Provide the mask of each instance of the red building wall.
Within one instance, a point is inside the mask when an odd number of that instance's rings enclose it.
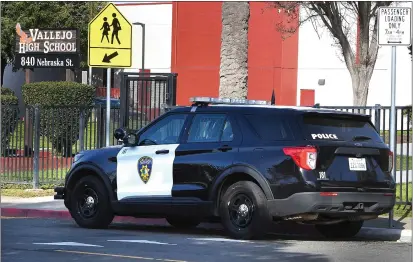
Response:
[[[173,2],[172,42],[172,59],[171,72],[178,73],[177,82],[177,104],[182,105],[189,104],[189,98],[193,96],[218,96],[221,36],[221,2]]]
[[[209,96],[218,97],[221,36],[221,2],[173,2],[172,43],[172,60],[171,71],[178,73],[177,94],[177,105],[188,105],[190,96]],[[249,72],[248,87],[248,98],[270,100],[273,88],[275,91],[277,104],[296,105],[297,85],[298,43],[298,33],[283,41],[280,34],[276,29],[275,23],[285,18],[274,9],[268,10],[264,2],[250,2],[249,42],[248,59]]]

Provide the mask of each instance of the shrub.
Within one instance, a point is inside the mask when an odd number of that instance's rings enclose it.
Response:
[[[74,82],[37,82],[23,85],[22,90],[24,101],[27,105],[31,106],[40,105],[40,125],[41,135],[48,137],[53,147],[60,153],[69,157],[72,153],[72,147],[78,139],[79,133],[79,118],[81,110],[85,110],[85,120],[90,113],[90,107],[93,103],[95,95],[95,87]]]
[[[18,106],[18,99],[12,90],[7,88],[1,87],[1,135],[2,155],[6,155],[7,150],[4,150],[9,148],[9,142],[10,144],[9,137],[14,131],[17,126],[18,122],[19,109]]]
[[[412,123],[412,107],[410,106],[407,108],[403,109],[403,115],[409,118],[409,125],[413,124]]]

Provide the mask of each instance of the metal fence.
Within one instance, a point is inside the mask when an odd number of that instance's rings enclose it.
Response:
[[[73,157],[78,151],[100,148],[105,146],[106,114],[106,106],[99,105],[90,107],[35,107],[27,106],[22,118],[19,118],[19,108],[15,106],[2,107],[2,117],[1,126],[2,134],[0,162],[0,177],[2,183],[9,183],[32,184],[36,188],[42,184],[58,184],[63,182],[67,171],[72,163]],[[120,126],[120,108],[111,107],[110,133]],[[110,145],[118,144],[112,135],[111,136]]]
[[[2,107],[1,136],[0,177],[2,183],[27,183],[37,187],[41,184],[62,183],[67,171],[70,167],[73,156],[76,152],[105,147],[105,125],[106,109],[104,104],[85,108],[73,107],[27,107],[23,118],[19,118],[18,107]],[[336,110],[367,114],[371,116],[373,122],[380,133],[385,143],[389,144],[390,136],[396,136],[395,164],[393,171],[393,176],[398,186],[397,205],[411,206],[412,162],[411,163],[412,142],[411,107],[396,107],[397,112],[396,119],[397,133],[391,134],[389,130],[390,108],[377,105],[373,107],[322,107]],[[131,119],[125,122],[133,123],[133,129],[139,129],[159,114],[150,111],[141,110],[139,122],[135,114],[128,115]],[[117,107],[111,107],[111,116],[110,129],[111,135],[116,128],[122,126],[121,109]],[[110,144],[114,146],[118,142],[111,136]],[[150,119],[146,118],[151,115]]]

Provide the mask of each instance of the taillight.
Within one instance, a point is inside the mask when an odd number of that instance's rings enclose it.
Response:
[[[394,156],[392,151],[389,151],[388,158],[388,162],[389,160],[388,165],[388,171],[391,172],[393,168],[393,163],[394,159],[393,161],[394,157],[393,159]]]
[[[307,146],[309,147],[289,147],[283,148],[283,150],[286,155],[291,156],[295,163],[301,168],[307,170],[314,170],[316,167],[317,155],[317,151],[315,147]]]
[[[338,196],[338,193],[332,192],[320,192],[320,196]]]

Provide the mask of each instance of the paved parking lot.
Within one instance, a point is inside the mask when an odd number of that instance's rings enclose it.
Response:
[[[266,239],[258,241],[240,241],[227,239],[220,229],[199,228],[192,230],[177,230],[168,226],[157,226],[122,224],[115,224],[106,230],[91,230],[79,228],[71,220],[64,220],[29,218],[8,218],[1,220],[2,226],[2,261],[8,262],[27,261],[58,262],[71,261],[155,261],[176,262],[265,261],[323,262],[332,261],[382,261],[403,262],[410,261],[411,244],[392,241],[366,241],[359,239],[336,241],[326,241],[320,237],[311,235],[282,235],[270,234]]]

